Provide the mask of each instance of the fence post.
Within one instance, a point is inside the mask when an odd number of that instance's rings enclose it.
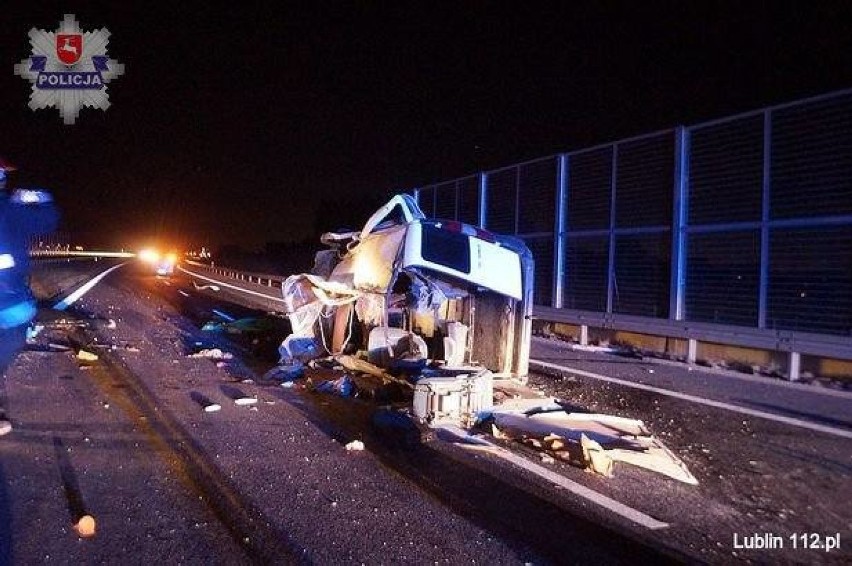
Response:
[[[486,206],[487,202],[487,173],[483,172],[480,175],[479,198],[479,226],[485,229],[487,228],[486,222],[487,208]]]
[[[769,271],[769,227],[771,180],[771,112],[767,109],[764,113],[763,142],[762,212],[761,216],[759,290],[758,301],[758,328],[766,328],[766,319]]]
[[[616,284],[615,271],[615,218],[617,173],[618,144],[613,144],[612,148],[610,210],[608,260],[606,310],[607,313],[612,313],[614,309],[614,293]]]
[[[673,320],[685,320],[685,296],[687,251],[686,244],[686,227],[688,222],[689,158],[689,132],[685,127],[681,126],[675,129],[675,149],[672,232],[670,302],[669,313],[669,318]]]
[[[552,307],[563,308],[563,291],[565,267],[564,231],[566,226],[565,211],[567,204],[568,175],[569,159],[568,154],[560,154],[558,161],[557,183],[555,203],[554,246],[552,296]]]

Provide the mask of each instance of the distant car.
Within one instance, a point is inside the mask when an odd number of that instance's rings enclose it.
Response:
[[[139,259],[144,263],[150,265],[158,276],[171,276],[174,272],[175,267],[178,261],[178,254],[173,252],[163,254],[153,249],[144,249],[138,253]]]
[[[167,254],[158,260],[155,265],[155,271],[158,276],[171,276],[174,272],[175,266],[177,262],[177,258],[176,254]]]

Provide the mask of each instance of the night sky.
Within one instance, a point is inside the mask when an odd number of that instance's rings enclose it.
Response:
[[[281,2],[254,9],[176,2],[173,10],[128,9],[117,2],[97,4],[6,2],[0,20],[0,55],[6,70],[0,73],[0,155],[19,166],[12,184],[51,188],[63,210],[63,229],[84,243],[135,246],[157,239],[183,245],[238,244],[253,248],[266,242],[315,238],[321,203],[337,202],[335,214],[356,209],[360,201],[514,162],[682,124],[688,124],[852,86],[852,9],[833,4],[740,2],[700,4],[689,2],[611,4],[599,2],[515,3],[405,3]],[[74,13],[85,31],[106,27],[111,33],[109,56],[126,65],[126,73],[108,86],[112,107],[105,112],[84,108],[75,125],[65,126],[55,108],[32,112],[27,106],[31,83],[13,74],[13,65],[30,55],[27,33],[32,26],[54,32],[64,13]]]

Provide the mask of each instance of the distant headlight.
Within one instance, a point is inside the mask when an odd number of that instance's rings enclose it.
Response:
[[[160,254],[156,250],[150,249],[145,249],[140,251],[138,255],[139,259],[145,262],[150,263],[156,263],[160,258]]]
[[[0,269],[8,269],[12,268],[16,265],[14,258],[11,254],[0,254]]]

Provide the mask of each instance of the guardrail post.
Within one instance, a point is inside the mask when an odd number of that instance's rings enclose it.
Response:
[[[687,364],[695,364],[697,357],[697,347],[698,341],[693,338],[688,338],[687,357]]]
[[[580,345],[587,346],[588,344],[588,325],[582,324],[584,325],[580,325],[580,335],[579,339]]]
[[[801,356],[799,352],[794,352],[790,351],[788,355],[788,379],[791,381],[797,381],[800,379],[801,367]]]

